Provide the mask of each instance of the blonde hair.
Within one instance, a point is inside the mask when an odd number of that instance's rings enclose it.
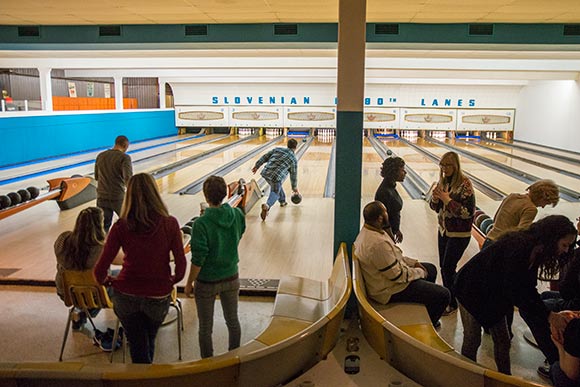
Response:
[[[153,177],[146,173],[140,173],[131,177],[128,183],[124,202],[120,217],[126,220],[130,230],[135,231],[144,231],[152,229],[157,223],[160,216],[169,217],[168,210],[158,191],[156,183]]]
[[[455,189],[459,187],[462,183],[464,179],[464,175],[461,169],[459,157],[457,153],[451,151],[446,153],[441,157],[440,162],[441,164],[445,161],[449,160],[453,166],[454,170],[452,177],[451,175],[450,189]],[[439,179],[439,183],[442,184],[444,183],[445,176],[443,171],[441,168]]]
[[[543,199],[545,200],[554,207],[558,203],[559,199],[559,189],[557,185],[551,180],[547,179],[537,181],[525,189],[527,190],[533,203],[537,205],[538,202]]]

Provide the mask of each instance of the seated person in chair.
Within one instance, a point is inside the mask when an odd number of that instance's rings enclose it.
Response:
[[[363,215],[365,223],[354,243],[368,294],[371,299],[382,304],[390,302],[400,302],[417,303],[425,305],[432,323],[437,328],[440,324],[439,319],[449,303],[450,294],[447,289],[434,283],[437,275],[437,268],[431,263],[421,263],[417,260],[403,256],[403,252],[383,229],[388,220],[388,215],[385,207],[380,201],[375,201],[366,205],[363,211]]]

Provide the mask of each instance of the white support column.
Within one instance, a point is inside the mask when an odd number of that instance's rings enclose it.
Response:
[[[158,79],[159,101],[159,108],[161,109],[165,109],[166,107],[166,95],[165,91],[166,87],[166,83],[164,80]]]
[[[123,110],[123,77],[119,76],[114,76],[114,80],[115,109],[117,110]]]
[[[40,83],[41,101],[42,111],[53,111],[52,91],[51,76],[51,68],[38,68]]]

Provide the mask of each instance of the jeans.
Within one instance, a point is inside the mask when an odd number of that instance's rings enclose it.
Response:
[[[494,345],[494,358],[498,371],[508,375],[511,374],[511,366],[509,353],[511,342],[506,318],[505,317],[489,329]],[[474,361],[477,361],[477,353],[478,349],[481,344],[481,325],[461,304],[459,307],[464,333],[464,337],[461,350],[461,354]]]
[[[530,329],[537,343],[539,348],[545,356],[549,363],[552,364],[558,360],[559,356],[558,351],[554,343],[552,342],[549,322],[546,316],[541,316],[533,315],[521,309],[519,311],[522,318],[526,323]]]
[[[451,293],[450,307],[457,308],[457,302],[454,291],[454,284],[457,265],[469,243],[471,237],[464,237],[460,238],[454,237],[449,237],[445,235],[438,234],[438,241],[439,261],[443,284]]]
[[[266,203],[270,209],[278,200],[281,203],[286,202],[286,196],[282,186],[282,181],[275,182],[268,179],[265,179],[270,186],[270,192]]]
[[[241,328],[238,316],[238,297],[240,285],[239,279],[235,279],[230,281],[214,283],[204,283],[197,281],[194,288],[194,295],[196,304],[199,323],[199,331],[198,333],[201,357],[205,358],[213,356],[213,343],[212,339],[213,327],[214,307],[216,295],[220,295],[220,300],[225,320],[229,335],[229,343],[228,350],[232,350],[240,346],[241,338]]]
[[[126,332],[126,336],[130,345],[130,352],[133,363],[143,363],[148,364],[153,362],[154,356],[156,335],[168,312],[170,301],[170,296],[162,298],[151,298],[128,295],[114,290],[113,297],[114,310]]]
[[[426,279],[421,279],[413,281],[402,291],[391,296],[389,302],[408,302],[422,304],[426,307],[432,323],[435,324],[441,316],[449,302],[450,296],[449,291],[445,288],[434,283],[437,275],[437,270],[434,264],[427,263],[421,263],[427,269],[428,275]]]
[[[119,200],[101,199],[97,199],[97,206],[103,210],[104,220],[104,227],[105,231],[108,231],[112,223],[113,213],[116,213],[119,217],[120,215],[123,203],[123,199]]]
[[[576,381],[569,379],[567,375],[563,372],[558,361],[553,364],[550,370],[551,379],[555,387],[580,387],[580,381]]]

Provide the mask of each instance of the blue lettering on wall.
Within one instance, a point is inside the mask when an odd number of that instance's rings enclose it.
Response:
[[[295,97],[292,97],[290,103],[290,104],[295,105],[297,104],[297,101]]]
[[[239,97],[234,97],[234,103],[236,104],[240,104],[241,102],[241,98]]]
[[[281,104],[283,105],[285,102],[285,98],[283,95],[281,98]]]
[[[304,97],[303,100],[303,104],[310,104],[310,97]]]
[[[370,105],[371,101],[371,99],[369,98],[364,98],[364,104],[366,105]]]
[[[438,101],[437,99],[433,99],[431,107],[432,106],[438,106]]]
[[[338,103],[338,97],[335,97],[334,100],[334,104],[337,105]]]
[[[474,107],[475,105],[475,101],[474,99],[470,99],[469,101],[469,105],[470,107]]]
[[[425,104],[425,100],[422,98],[420,102],[420,106],[427,106]]]
[[[445,99],[444,104],[444,106],[451,106],[451,99]]]
[[[457,106],[463,106],[463,100],[461,99],[460,98],[457,102]]]
[[[217,104],[218,102],[218,97],[214,96],[213,98],[212,96],[212,104]]]
[[[228,98],[226,97],[224,97],[224,104],[229,104]]]
[[[253,97],[246,97],[247,102],[250,104],[252,103]]]
[[[272,104],[276,104],[276,98],[272,96],[270,96],[269,99],[269,103]]]
[[[258,97],[258,102],[259,104],[263,104],[263,97],[259,96],[261,97]]]
[[[382,104],[383,106],[384,102],[383,98],[379,98],[381,97],[377,98],[377,105],[381,106]]]

